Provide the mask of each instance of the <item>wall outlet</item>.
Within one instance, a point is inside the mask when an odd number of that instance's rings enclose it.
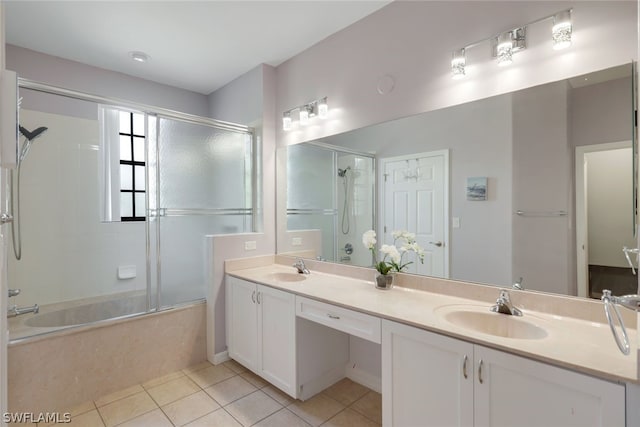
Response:
[[[246,241],[245,244],[245,250],[248,251],[252,250],[256,250],[257,246],[256,241]]]
[[[291,242],[292,246],[302,246],[302,238],[300,237],[293,237]]]
[[[460,218],[458,217],[453,217],[452,220],[452,227],[455,228],[460,228]]]

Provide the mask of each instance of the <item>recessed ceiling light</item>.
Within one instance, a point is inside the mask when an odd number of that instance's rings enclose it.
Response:
[[[130,50],[129,55],[134,61],[138,62],[143,63],[147,62],[150,58],[151,57],[147,54],[143,52],[139,51],[131,51]]]

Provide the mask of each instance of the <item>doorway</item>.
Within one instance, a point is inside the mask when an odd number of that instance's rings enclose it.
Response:
[[[385,244],[393,244],[392,232],[396,230],[406,230],[416,235],[416,241],[426,251],[423,265],[414,258],[405,272],[447,278],[449,274],[449,231],[448,227],[449,185],[449,150],[438,151],[381,159],[380,178],[381,205],[379,230]]]
[[[637,277],[633,274],[622,250],[625,246],[631,248],[636,247],[633,232],[633,217],[632,150],[630,141],[618,142],[576,147],[576,247],[578,296],[585,297],[600,298],[603,288],[611,289],[615,295],[635,293],[637,289]]]

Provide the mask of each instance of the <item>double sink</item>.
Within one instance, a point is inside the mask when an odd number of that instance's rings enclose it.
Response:
[[[471,304],[456,304],[454,305],[446,305],[435,308],[434,312],[440,316],[449,323],[457,327],[488,335],[506,338],[525,340],[538,340],[546,338],[549,334],[543,326],[545,321],[531,314],[521,317],[491,312],[487,306]],[[305,281],[308,276],[294,272],[273,272],[268,275],[267,279],[279,282],[292,283]]]

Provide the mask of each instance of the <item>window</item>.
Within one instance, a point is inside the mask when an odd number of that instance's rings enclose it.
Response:
[[[120,167],[120,213],[121,221],[145,221],[145,205],[146,189],[145,185],[146,175],[145,152],[145,114],[121,111],[119,115]]]

